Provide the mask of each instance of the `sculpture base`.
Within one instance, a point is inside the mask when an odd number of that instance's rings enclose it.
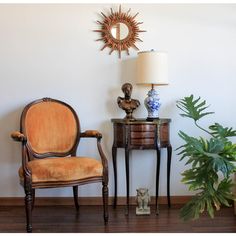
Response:
[[[136,208],[136,215],[150,215],[150,207],[144,208],[146,209],[141,208],[141,209],[137,207]]]

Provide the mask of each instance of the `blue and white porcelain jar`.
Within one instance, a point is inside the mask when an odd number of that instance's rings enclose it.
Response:
[[[148,111],[148,115],[147,119],[157,119],[159,117],[158,114],[159,109],[161,105],[161,103],[159,101],[158,95],[155,89],[151,89],[148,93],[148,97],[146,98],[144,102],[145,106]]]

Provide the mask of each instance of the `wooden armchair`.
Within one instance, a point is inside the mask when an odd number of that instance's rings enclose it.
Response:
[[[73,108],[64,102],[57,100],[48,98],[44,98],[35,101],[26,106],[23,111],[21,117],[21,129],[11,134],[11,136],[14,140],[22,143],[22,165],[19,170],[20,182],[25,191],[25,202],[27,225],[27,232],[32,232],[32,210],[34,205],[35,193],[35,189],[46,188],[66,187],[73,186],[73,191],[75,206],[77,210],[79,209],[78,196],[78,185],[81,185],[98,182],[102,182],[103,187],[102,190],[104,210],[104,220],[106,224],[108,220],[108,167],[107,160],[104,154],[100,143],[102,136],[98,131],[91,130],[81,133],[79,120]],[[97,145],[99,153],[101,157],[101,161],[88,157],[76,157],[76,150],[81,138],[97,138]]]

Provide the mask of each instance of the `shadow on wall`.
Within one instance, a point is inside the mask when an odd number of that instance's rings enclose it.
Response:
[[[120,88],[124,83],[131,83],[133,85],[137,82],[135,81],[136,73],[136,58],[129,58],[127,59],[122,61],[121,64],[121,84]]]
[[[176,101],[172,101],[170,102],[166,102],[164,103],[163,101],[161,108],[160,107],[160,111],[161,115],[160,113],[161,118],[165,118],[174,117],[176,114]],[[164,116],[162,115],[163,113],[164,115]]]
[[[113,127],[110,119],[101,123],[101,125],[98,130],[103,130],[102,135],[103,136],[102,141],[102,147],[105,154],[107,158],[108,162],[110,162],[112,158],[111,157],[111,149],[113,141]]]
[[[1,161],[1,167],[0,167],[2,175],[1,177],[0,188],[12,195],[17,195],[18,192],[19,194],[20,188],[14,188],[19,182],[18,174],[18,170],[21,164],[21,147],[20,143],[16,143],[11,139],[10,134],[14,131],[20,129],[20,116],[24,106],[21,106],[16,109],[5,114],[0,117],[0,131],[1,129],[0,138]],[[1,195],[4,196],[4,193]]]
[[[113,127],[112,123],[110,119],[106,120],[107,121],[102,122],[99,128],[99,130],[103,130],[102,135],[103,136],[102,141],[102,146],[103,150],[108,162],[109,178],[109,185],[108,183],[109,191],[109,196],[113,196],[113,187],[112,189],[113,183],[113,172],[112,157],[112,153],[113,135]]]

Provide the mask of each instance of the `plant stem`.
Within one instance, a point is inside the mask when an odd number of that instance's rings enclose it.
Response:
[[[212,136],[214,137],[210,132],[198,125],[196,121],[194,121],[195,125],[200,129]]]

